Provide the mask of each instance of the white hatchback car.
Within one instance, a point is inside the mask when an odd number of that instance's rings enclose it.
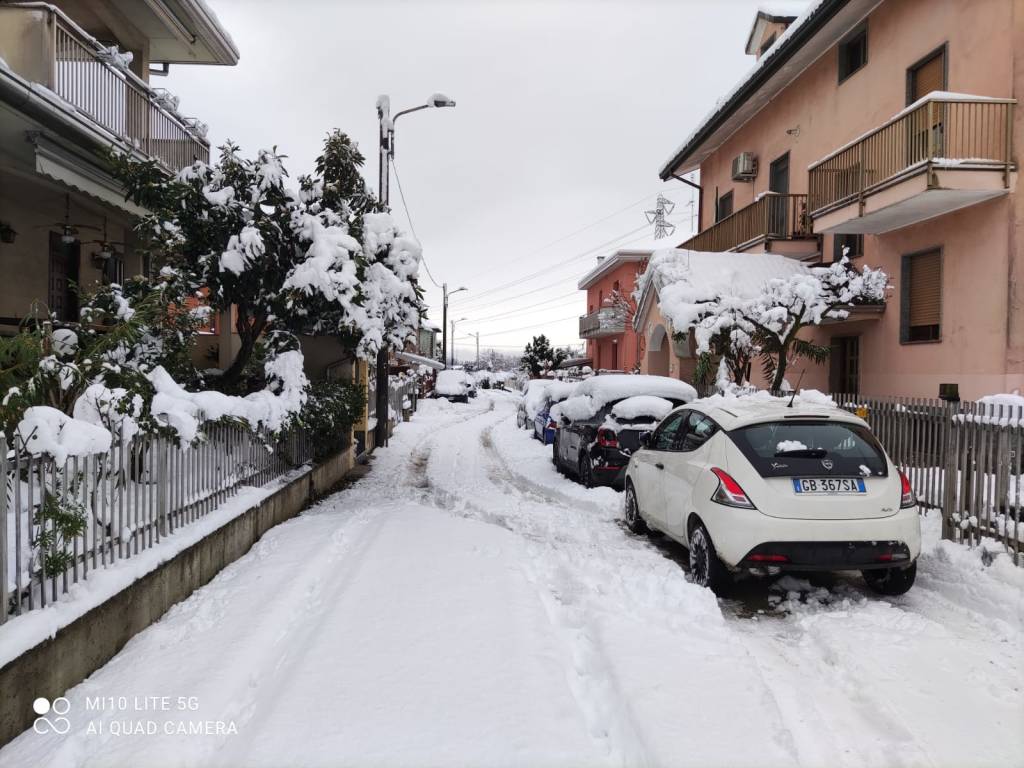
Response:
[[[914,583],[921,538],[917,502],[907,478],[894,466],[864,421],[836,407],[797,404],[790,407],[785,399],[711,398],[674,410],[643,441],[643,447],[631,457],[626,474],[625,519],[632,532],[643,532],[649,525],[688,547],[692,581],[719,591],[731,581],[731,573],[742,570],[835,571],[860,570],[871,589],[890,595],[905,593]]]

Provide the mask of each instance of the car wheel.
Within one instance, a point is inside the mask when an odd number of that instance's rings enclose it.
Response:
[[[889,596],[896,596],[904,594],[913,586],[916,578],[916,562],[905,568],[895,568],[864,570],[862,574],[868,586],[878,594]]]
[[[711,538],[703,524],[697,522],[690,534],[689,541],[689,561],[691,582],[710,589],[716,594],[720,594],[731,582],[730,574],[721,562],[717,555]]]
[[[588,456],[584,455],[579,459],[578,474],[580,482],[587,488],[594,488],[594,480],[592,464]]]
[[[641,515],[635,489],[632,483],[627,483],[625,491],[624,516],[626,524],[630,531],[635,534],[643,534],[647,532],[647,526]]]

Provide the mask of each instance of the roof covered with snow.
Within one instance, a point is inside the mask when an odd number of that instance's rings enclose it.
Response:
[[[866,423],[853,414],[837,406],[831,398],[816,389],[801,390],[792,400],[794,407],[789,407],[790,397],[776,397],[762,390],[747,394],[718,394],[695,400],[687,406],[707,414],[724,429],[729,430],[756,423],[794,417],[813,417],[826,418],[860,424]]]
[[[833,46],[879,4],[880,0],[811,0],[800,14],[730,91],[722,97],[662,166],[658,175],[665,181],[674,174],[687,173],[699,167],[701,162],[788,86],[810,65]]]

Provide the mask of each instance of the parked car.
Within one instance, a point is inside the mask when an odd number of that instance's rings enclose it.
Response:
[[[571,396],[576,386],[574,382],[553,381],[547,383],[543,400],[543,404],[534,416],[533,425],[533,436],[545,445],[552,444],[558,427],[557,423],[550,417],[551,409]]]
[[[527,381],[522,391],[522,397],[517,407],[517,426],[523,429],[533,429],[533,421],[538,410],[542,407],[546,389],[551,381],[542,379],[534,379]]]
[[[468,402],[469,397],[475,396],[475,383],[471,375],[462,370],[446,369],[437,373],[434,389],[434,397],[445,398],[452,402]]]
[[[640,448],[640,435],[655,428],[659,420],[674,408],[695,399],[696,393],[692,386],[682,381],[660,376],[611,374],[591,378],[577,384],[570,398],[552,408],[551,417],[558,425],[553,442],[553,461],[558,470],[573,476],[586,486],[606,485],[622,489],[627,465],[632,452]]]
[[[644,441],[644,447],[631,456],[626,473],[625,520],[634,533],[653,527],[688,547],[691,579],[718,592],[727,587],[735,572],[860,570],[870,588],[887,596],[905,593],[914,583],[921,541],[917,501],[907,478],[893,464],[863,419],[831,405],[788,404],[784,398],[709,398],[672,411]]]

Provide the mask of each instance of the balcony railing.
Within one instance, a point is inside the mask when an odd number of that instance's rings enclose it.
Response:
[[[172,173],[197,160],[209,161],[209,145],[200,124],[178,115],[176,101],[167,94],[154,89],[128,69],[127,63],[116,49],[103,46],[59,9],[42,3],[0,4],[0,53],[13,71],[28,80],[46,87],[64,102],[67,110],[92,123],[115,141],[157,160]]]
[[[690,250],[716,252],[735,250],[762,240],[790,240],[812,236],[811,224],[806,212],[807,196],[802,194],[780,194],[768,193],[749,205],[710,226],[684,243],[679,247]]]
[[[932,167],[981,168],[1001,168],[1008,175],[1010,171],[1013,99],[962,98],[931,98],[904,111],[873,131],[811,166],[809,170],[809,210],[814,215],[863,199],[869,193],[916,172],[923,171],[931,175]]]
[[[579,334],[581,338],[588,338],[625,333],[625,312],[617,307],[606,307],[580,317],[579,322]]]

